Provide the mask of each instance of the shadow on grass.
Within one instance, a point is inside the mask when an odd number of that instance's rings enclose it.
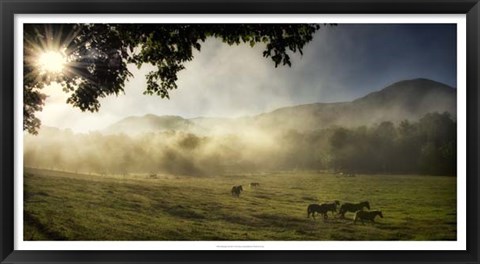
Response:
[[[172,216],[184,218],[189,219],[205,219],[205,216],[193,210],[187,208],[181,205],[177,205],[166,209],[165,211]]]
[[[251,227],[258,227],[259,225],[259,221],[251,217],[247,217],[238,215],[223,215],[222,219],[227,222],[237,224],[246,226]]]
[[[67,238],[57,231],[51,230],[48,227],[41,223],[41,222],[38,218],[27,212],[24,212],[24,224],[27,226],[31,226],[44,237],[47,238],[43,240],[49,240],[60,241],[67,240]],[[35,234],[26,234],[25,232],[24,239],[27,240],[36,240],[35,238]]]
[[[44,197],[49,196],[49,194],[43,191],[35,192],[25,190],[24,193],[24,201],[27,202],[39,202],[37,201],[33,201],[33,198],[40,198]]]
[[[303,195],[302,200],[307,201],[313,201],[311,202],[317,201],[317,199],[313,197],[305,196],[304,197]]]
[[[284,228],[287,227],[295,228],[298,227],[302,227],[307,223],[306,219],[286,215],[262,213],[263,214],[254,214],[253,216],[258,219],[260,220],[257,225],[263,227],[271,227],[271,226]]]

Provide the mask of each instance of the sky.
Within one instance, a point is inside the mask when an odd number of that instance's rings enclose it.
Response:
[[[281,107],[320,102],[335,102],[350,101],[383,88],[398,81],[419,78],[427,78],[456,87],[456,52],[456,24],[340,24],[336,26],[322,26],[313,39],[304,49],[303,55],[292,54],[292,67],[284,66],[274,67],[273,61],[262,56],[263,46],[257,45],[252,48],[248,45],[229,46],[216,39],[208,39],[202,45],[201,52],[195,52],[193,60],[185,64],[186,69],[179,73],[178,89],[170,92],[170,100],[157,96],[143,95],[146,85],[145,74],[152,69],[148,64],[139,69],[130,64],[129,69],[135,76],[126,83],[125,93],[118,96],[113,95],[102,99],[100,111],[96,113],[84,112],[65,103],[67,96],[57,84],[43,89],[48,96],[44,109],[38,115],[43,125],[71,129],[77,132],[85,132],[102,129],[128,116],[141,116],[148,114],[181,116],[185,118],[204,117],[236,117],[257,114],[274,110]]]

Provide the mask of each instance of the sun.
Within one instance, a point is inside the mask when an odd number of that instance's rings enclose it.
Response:
[[[39,70],[42,74],[58,74],[62,73],[64,69],[67,62],[67,59],[65,55],[60,51],[46,51],[41,53],[40,53],[37,59],[37,66]]]

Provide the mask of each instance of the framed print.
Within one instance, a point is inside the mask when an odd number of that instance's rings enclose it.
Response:
[[[479,6],[477,1],[344,1],[336,3],[325,1],[144,1],[101,1],[91,2],[45,1],[2,1],[1,60],[1,198],[0,263],[194,263],[198,262],[279,263],[390,263],[478,263],[478,91],[478,29]]]

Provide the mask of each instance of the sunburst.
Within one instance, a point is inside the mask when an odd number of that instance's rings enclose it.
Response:
[[[24,51],[26,71],[25,72],[25,79],[33,79],[35,83],[41,83],[47,80],[60,82],[67,76],[74,76],[75,59],[73,53],[78,47],[71,44],[77,33],[73,30],[68,30],[60,25],[46,25],[42,30],[31,30],[24,32]]]
[[[59,50],[48,50],[50,51],[45,51],[39,54],[37,59],[36,66],[38,67],[38,71],[42,74],[61,74],[64,70],[67,63],[67,57],[63,51]]]

